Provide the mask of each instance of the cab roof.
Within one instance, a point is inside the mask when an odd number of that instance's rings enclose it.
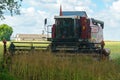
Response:
[[[65,16],[76,16],[74,15],[82,17],[87,17],[87,15],[85,11],[62,11],[62,15]]]
[[[55,19],[58,18],[56,19],[61,18],[69,18],[76,19],[80,19],[80,16],[54,16]]]

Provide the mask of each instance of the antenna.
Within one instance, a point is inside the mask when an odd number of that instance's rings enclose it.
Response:
[[[62,12],[62,6],[60,4],[60,11],[59,15],[62,16],[63,15]]]

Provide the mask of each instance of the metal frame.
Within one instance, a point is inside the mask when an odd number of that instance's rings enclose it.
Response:
[[[55,20],[57,18],[69,18],[76,19],[80,19],[80,16],[54,16]]]

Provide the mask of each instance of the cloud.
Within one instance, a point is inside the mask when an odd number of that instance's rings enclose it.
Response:
[[[110,8],[111,10],[116,12],[119,13],[120,13],[120,0],[113,2],[112,6]]]
[[[13,27],[14,31],[14,35],[18,33],[41,33],[42,29],[43,29],[44,19],[46,16],[47,18],[49,14],[46,13],[46,12],[38,10],[34,10],[36,9],[34,7],[31,7],[27,8],[22,8],[21,11],[21,15],[20,16],[16,15],[12,17],[7,15],[6,16],[5,15],[6,19],[0,22],[2,23],[0,24],[5,23]]]
[[[120,4],[120,0],[118,0],[114,1],[111,5],[108,5],[110,6],[101,11],[97,13],[95,13],[95,17],[99,19],[104,21],[105,25],[104,33],[105,39],[110,40],[120,40],[119,35],[120,37],[120,27],[119,29],[120,21],[120,10],[119,12],[120,8],[119,6]]]
[[[108,24],[110,27],[118,28],[120,24],[119,22],[120,20],[120,9],[119,4],[120,6],[120,0],[113,2],[111,6],[107,9],[106,8],[106,12],[105,9],[103,13],[105,14],[103,16],[105,20]]]

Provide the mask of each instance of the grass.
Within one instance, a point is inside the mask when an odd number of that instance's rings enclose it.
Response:
[[[0,60],[2,57],[3,50],[2,43],[3,42],[0,42]]]
[[[10,73],[7,69],[3,69],[2,67],[3,61],[3,44],[4,43],[0,42],[0,80],[18,80],[16,77],[11,74]]]
[[[120,78],[120,71],[119,69],[120,65],[116,64],[113,60],[112,62],[108,61],[96,61],[91,58],[87,56],[77,56],[77,55],[73,57],[56,57],[53,55],[49,53],[45,53],[37,52],[39,53],[31,54],[26,54],[14,56],[15,57],[11,60],[14,61],[11,66],[10,68],[10,72],[14,74],[14,75],[18,77],[22,80],[119,80]]]
[[[106,43],[105,47],[110,49],[111,51],[111,55],[110,55],[112,59],[115,59],[120,58],[120,42],[115,41],[117,42],[113,41],[107,41],[104,43]]]
[[[112,61],[94,61],[92,57],[84,56],[79,56],[77,55],[73,57],[57,57],[52,54],[53,53],[47,52],[39,52],[16,55],[14,57],[10,58],[9,59],[8,69],[7,72],[3,72],[2,75],[2,77],[8,77],[6,78],[9,80],[9,77],[11,77],[11,80],[16,80],[16,78],[20,79],[21,80],[120,80],[120,52],[120,42],[105,42],[106,44],[106,48],[110,48],[111,50],[111,55]],[[0,80],[4,80],[6,79],[4,78],[1,79],[1,75],[0,78]],[[1,50],[3,49],[1,48],[0,48]],[[9,74],[10,72],[11,74],[11,75]],[[14,75],[14,79],[13,77]],[[5,74],[7,75],[4,75]]]

